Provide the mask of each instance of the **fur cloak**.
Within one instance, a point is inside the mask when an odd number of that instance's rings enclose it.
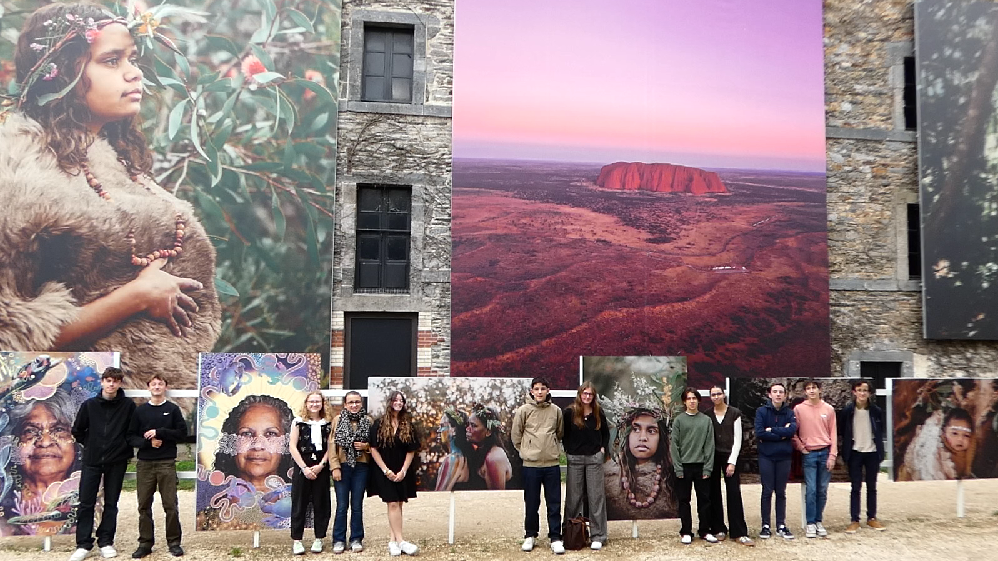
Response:
[[[196,388],[198,352],[210,352],[220,333],[220,306],[214,286],[215,250],[190,205],[167,192],[145,177],[133,182],[111,146],[99,137],[88,150],[90,170],[112,199],[104,200],[93,191],[82,174],[71,176],[59,169],[54,153],[44,144],[42,126],[21,114],[10,114],[0,126],[0,351],[119,351],[127,387],[143,387],[154,372],[166,376],[174,388]],[[182,338],[172,334],[167,325],[141,315],[132,316],[110,333],[86,348],[52,348],[63,326],[77,318],[79,308],[134,280],[142,268],[131,265],[131,248],[125,236],[134,228],[137,254],[143,255],[156,249],[172,247],[177,212],[187,220],[182,254],[170,260],[163,270],[175,276],[192,278],[204,284],[203,290],[188,293],[196,302],[200,310],[190,314],[193,325]]]

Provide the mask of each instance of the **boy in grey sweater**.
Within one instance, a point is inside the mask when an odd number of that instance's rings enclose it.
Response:
[[[692,543],[692,517],[691,508],[692,490],[696,488],[699,524],[698,533],[701,538],[710,543],[717,543],[711,521],[709,479],[714,463],[714,438],[712,421],[699,410],[700,397],[698,391],[688,387],[682,392],[685,409],[673,422],[670,443],[670,451],[677,478],[678,511],[681,521],[681,543],[686,544]]]

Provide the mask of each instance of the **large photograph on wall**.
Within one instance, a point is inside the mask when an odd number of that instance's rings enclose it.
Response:
[[[0,206],[6,213],[0,224],[0,299],[9,304],[10,321],[0,322],[0,349],[9,350],[73,349],[120,352],[126,388],[143,388],[154,371],[168,377],[173,388],[195,388],[198,352],[315,352],[328,364],[330,333],[331,215],[335,160],[336,85],[339,65],[340,0],[319,0],[304,7],[291,2],[222,0],[204,2],[135,0],[62,5],[36,0],[0,0],[0,184]]]
[[[943,379],[892,379],[893,463],[893,476],[896,481],[940,480],[998,478],[998,378],[973,379],[963,378]]]
[[[729,380],[728,403],[742,411],[743,443],[739,458],[739,465],[746,481],[757,481],[759,472],[758,459],[758,440],[754,433],[756,411],[769,402],[768,391],[773,383],[782,383],[787,391],[786,406],[795,407],[806,400],[805,387],[810,378],[746,378]],[[821,399],[829,404],[838,412],[854,399],[852,393],[852,384],[861,378],[813,378],[819,383]],[[791,466],[791,477],[795,480],[803,480],[801,453],[794,449]],[[840,458],[832,471],[832,481],[849,482],[848,468]],[[885,416],[883,423],[887,422],[883,400],[870,396],[880,406]],[[712,408],[710,400],[705,398],[701,408]],[[836,444],[841,459],[841,438]],[[870,387],[874,387],[874,381],[868,380]]]
[[[691,379],[704,382],[765,372],[774,375],[828,375],[830,362],[826,217],[822,9],[821,0],[780,0],[760,3],[720,1],[575,0],[486,2],[458,0],[455,45],[453,164],[452,373],[458,376],[548,376],[558,388],[575,389],[579,356],[687,356]]]
[[[687,384],[686,357],[594,357],[582,357],[583,380],[593,384],[610,425],[610,444],[604,469],[607,516],[609,520],[663,519],[678,517],[675,491],[676,479],[669,448],[672,421],[683,409],[681,394]]]
[[[196,498],[197,530],[216,530],[290,528],[292,458],[289,451],[289,436],[293,418],[300,415],[306,393],[320,388],[321,362],[318,354],[261,354],[205,353],[200,357]]]
[[[100,378],[105,368],[117,365],[118,356],[114,353],[58,353],[0,352],[0,536],[73,534],[75,530],[82,454],[82,447],[75,442],[71,430],[80,406],[100,391]]]
[[[998,276],[998,171],[998,5],[985,1],[923,0],[915,3],[919,169],[924,336],[931,339],[998,340],[998,296],[994,289]]]
[[[522,464],[510,438],[514,411],[529,398],[530,378],[369,378],[368,412],[376,419],[385,414],[388,397],[398,390],[404,395],[421,443],[418,455],[417,487],[419,491],[505,490],[522,489],[521,473]]]

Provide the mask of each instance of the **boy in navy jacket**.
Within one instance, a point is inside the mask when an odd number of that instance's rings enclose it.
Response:
[[[793,447],[792,439],[797,430],[797,424],[793,411],[786,403],[786,389],[782,383],[775,383],[770,386],[768,393],[770,401],[756,411],[754,429],[758,442],[759,464],[760,477],[763,489],[761,498],[762,524],[760,538],[767,539],[771,537],[770,520],[772,494],[776,493],[776,512],[777,534],[788,540],[795,537],[785,524],[786,510],[786,486],[789,477]]]

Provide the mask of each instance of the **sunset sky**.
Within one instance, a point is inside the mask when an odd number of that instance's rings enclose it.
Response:
[[[821,0],[457,0],[454,77],[454,157],[462,158],[528,159],[604,163],[619,161],[665,162],[711,168],[741,168],[825,171],[825,147]]]

